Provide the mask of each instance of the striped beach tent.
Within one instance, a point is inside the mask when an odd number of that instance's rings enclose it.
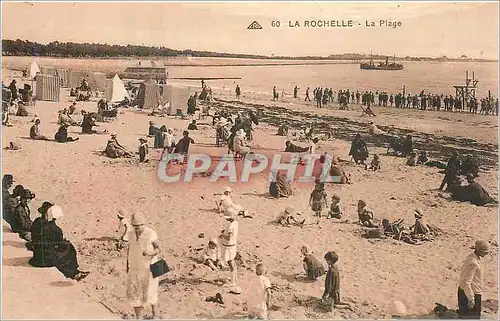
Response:
[[[36,77],[36,93],[35,91],[36,100],[58,102],[60,93],[60,78],[57,76],[45,75],[39,73]]]

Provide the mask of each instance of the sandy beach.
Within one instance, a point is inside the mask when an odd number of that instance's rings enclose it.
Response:
[[[214,201],[228,181],[212,183],[200,177],[191,183],[169,184],[159,181],[156,170],[161,150],[151,150],[148,163],[139,163],[137,154],[133,159],[109,159],[101,154],[109,135],[82,135],[80,127],[70,127],[68,135],[81,138],[78,142],[66,144],[28,140],[30,126],[35,114],[40,117],[42,134],[52,138],[57,129],[57,112],[70,104],[69,90],[64,89],[60,103],[38,101],[34,107],[29,107],[30,117],[12,117],[12,127],[2,127],[3,148],[11,141],[20,144],[22,150],[2,152],[3,172],[13,174],[17,182],[37,194],[31,205],[33,214],[43,201],[50,200],[63,207],[66,215],[57,222],[78,250],[80,264],[92,273],[83,281],[86,293],[110,307],[115,314],[124,318],[132,318],[132,311],[125,298],[126,252],[118,250],[112,238],[118,236],[117,210],[123,209],[130,213],[143,212],[150,227],[157,231],[166,260],[173,269],[160,283],[160,306],[163,314],[171,318],[232,318],[244,316],[248,285],[257,263],[264,262],[269,268],[269,277],[274,286],[271,317],[277,319],[385,318],[390,316],[388,305],[393,300],[403,301],[410,314],[427,314],[437,301],[455,310],[460,264],[477,238],[490,241],[492,253],[484,259],[483,299],[498,300],[498,207],[480,207],[448,200],[436,190],[443,178],[435,167],[405,167],[405,159],[385,155],[386,147],[376,141],[368,141],[370,154],[381,154],[382,168],[379,172],[364,171],[364,167],[350,163],[344,166],[352,178],[352,185],[326,185],[327,196],[337,193],[341,198],[346,214],[342,221],[322,219],[318,225],[284,228],[271,223],[286,206],[293,205],[299,213],[298,217],[312,220],[312,212],[308,204],[312,184],[294,184],[294,196],[287,199],[268,199],[268,184],[263,174],[247,184],[232,184],[234,201],[242,205],[253,215],[253,219],[240,219],[239,253],[241,257],[238,273],[243,293],[239,295],[229,294],[223,284],[231,272],[213,272],[206,266],[196,263],[202,249],[227,223],[215,210]],[[384,108],[373,108],[378,116],[372,119],[362,117],[358,106],[349,111],[328,108],[319,110],[311,103],[290,99],[286,102],[274,102],[265,94],[244,94],[240,102],[235,102],[231,91],[216,91],[214,107],[240,109],[264,109],[263,122],[255,129],[253,145],[256,151],[277,152],[283,151],[285,138],[276,135],[278,122],[286,119],[298,126],[306,120],[320,124],[320,131],[327,125],[335,138],[320,142],[319,152],[332,152],[347,160],[351,140],[358,131],[367,136],[368,122],[373,121],[383,130],[396,133],[412,132],[419,146],[428,146],[433,159],[446,160],[452,147],[464,152],[475,150],[481,161],[480,183],[496,198],[498,177],[497,150],[498,117],[490,116]],[[413,225],[413,209],[422,208],[427,220],[444,230],[445,234],[416,246],[390,239],[374,241],[360,238],[361,227],[357,225],[356,204],[359,199],[365,200],[378,219],[386,218],[391,221],[403,218],[407,225]],[[342,299],[354,305],[354,311],[322,312],[314,299],[322,295],[325,277],[311,284],[294,278],[301,270],[300,246],[308,243],[320,259],[329,249],[338,252]],[[138,138],[146,135],[149,121],[175,129],[178,138],[190,121],[146,116],[146,112],[123,108],[114,122],[99,124],[101,129],[117,133],[119,142],[133,152],[139,147]],[[215,129],[205,126],[190,134],[196,142],[190,149],[191,153],[225,154],[226,148],[215,148]],[[77,102],[77,110],[97,111],[96,102]],[[205,302],[205,297],[222,293],[225,305]],[[20,73],[3,69],[3,80],[5,84],[15,77],[20,80]],[[4,296],[21,295],[3,292]]]

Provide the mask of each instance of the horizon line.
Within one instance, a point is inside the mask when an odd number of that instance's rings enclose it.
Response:
[[[177,49],[156,45],[150,45],[127,43],[116,44],[93,42],[79,42],[54,40],[49,42],[39,42],[35,40],[23,39],[2,39],[2,41],[12,41],[14,42],[18,40],[25,42],[31,42],[35,44],[46,45],[56,42],[61,43],[83,45],[87,44],[92,45],[121,46],[134,46],[144,48],[164,49],[179,52],[176,56],[169,56],[171,57],[182,56],[182,53],[187,52],[192,52],[193,54],[202,53],[206,54],[227,55],[234,57],[228,57],[206,56],[203,58],[232,58],[255,59],[292,59],[296,60],[303,59],[310,60],[316,58],[324,60],[334,56],[357,55],[367,57],[371,56],[378,57],[395,57],[399,59],[429,59],[468,60],[481,60],[485,61],[498,62],[498,58],[481,58],[462,55],[466,58],[458,57],[449,57],[445,55],[441,56],[414,56],[408,55],[404,56],[399,56],[376,53],[372,53],[368,54],[364,53],[354,52],[334,53],[327,56],[325,55],[311,55],[289,56],[282,56],[284,55],[275,56],[271,52],[271,55],[261,54],[227,52],[223,52],[207,50]],[[155,56],[138,56],[134,55],[131,57],[157,57]],[[254,58],[244,57],[235,57],[238,56],[254,56]]]

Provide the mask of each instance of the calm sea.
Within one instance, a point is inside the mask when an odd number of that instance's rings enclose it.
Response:
[[[418,93],[422,90],[433,93],[455,94],[455,89],[453,85],[465,85],[465,74],[468,69],[470,79],[474,70],[475,79],[479,81],[476,96],[481,97],[487,95],[490,89],[493,96],[498,97],[498,63],[494,62],[481,63],[463,62],[404,62],[405,69],[400,71],[371,71],[361,70],[357,64],[315,65],[274,66],[188,67],[168,67],[169,77],[241,77],[241,80],[211,80],[207,83],[213,88],[234,90],[235,85],[239,84],[243,92],[247,91],[270,94],[273,86],[276,86],[280,93],[284,89],[286,95],[292,95],[295,84],[300,88],[299,93],[303,95],[307,87],[314,88],[318,86],[325,87],[331,87],[335,90],[342,89],[397,92],[401,92],[403,87],[406,86],[406,93]],[[200,81],[182,81],[182,83],[199,86]]]
[[[342,89],[377,91],[384,90],[395,93],[401,92],[404,85],[407,93],[418,93],[422,90],[433,93],[454,94],[455,90],[453,85],[463,85],[465,81],[465,73],[467,69],[471,78],[473,70],[478,84],[477,96],[481,97],[487,95],[490,89],[493,96],[498,97],[498,62],[403,62],[405,69],[400,71],[372,71],[360,70],[359,64],[304,65],[270,66],[218,66],[214,67],[202,66],[171,66],[167,67],[170,77],[240,77],[240,80],[212,80],[207,83],[214,89],[227,89],[233,90],[238,83],[244,92],[253,92],[270,94],[274,85],[280,92],[284,89],[286,95],[291,96],[295,84],[300,88],[299,92],[302,97],[307,87],[329,87],[335,90]],[[44,57],[36,57],[36,61],[42,65],[107,72],[123,71],[127,66],[135,66],[139,63],[137,59],[59,59]],[[278,61],[243,59],[205,58],[184,58],[180,57],[163,60],[170,63],[210,64],[233,63],[262,63],[291,62],[289,61]],[[3,57],[2,61],[3,67],[23,69],[29,66],[34,57]],[[200,81],[177,81],[173,82],[200,87]],[[143,65],[148,64],[148,59],[143,59]],[[164,61],[157,61],[161,65]]]

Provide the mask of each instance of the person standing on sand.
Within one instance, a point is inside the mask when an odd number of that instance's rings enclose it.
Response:
[[[229,223],[225,230],[223,230],[219,238],[221,239],[222,247],[222,258],[223,262],[228,264],[232,275],[232,287],[237,287],[237,267],[235,259],[237,252],[237,241],[239,229],[239,224],[237,220],[236,221],[237,214],[233,211],[230,212],[225,214],[225,218]]]
[[[145,305],[151,305],[154,320],[159,318],[158,300],[159,278],[154,278],[150,269],[150,265],[158,261],[158,257],[161,252],[158,242],[157,233],[153,230],[145,225],[145,220],[141,213],[134,213],[131,220],[134,231],[131,236],[128,252],[127,265],[127,297],[131,302],[135,312],[136,319],[143,320],[143,311]]]
[[[306,96],[304,100],[305,101],[311,101],[309,94],[309,92],[310,88],[308,87],[307,87],[305,95]]]
[[[147,143],[147,139],[142,137],[140,139],[139,137],[140,145],[138,150],[139,154],[139,161],[142,162],[148,162],[148,160],[146,160],[146,156],[147,156],[149,152],[149,148]]]
[[[480,262],[482,257],[486,256],[489,252],[489,246],[487,242],[483,240],[476,240],[474,248],[474,252],[468,255],[464,261],[462,267],[459,281],[458,294],[459,318],[464,319],[480,319],[481,315],[482,280],[483,274],[483,270]]]
[[[249,299],[247,302],[247,305],[250,318],[255,318],[263,320],[268,320],[268,310],[270,306],[271,296],[271,283],[268,277],[266,276],[267,272],[267,268],[264,264],[260,263],[256,265],[256,277],[254,276],[250,285],[249,290],[250,294]]]
[[[309,203],[311,207],[311,209],[315,212],[315,216],[318,218],[318,222],[321,217],[323,209],[327,206],[327,195],[324,189],[324,184],[325,183],[321,182],[317,184],[316,183],[315,189],[311,192],[310,197]]]
[[[118,240],[121,241],[125,242],[129,242],[129,241],[131,237],[130,236],[133,232],[133,227],[129,221],[125,216],[125,214],[126,214],[124,210],[120,209],[118,212],[117,217],[119,221],[120,230],[122,230],[122,232],[121,232]]]
[[[278,97],[276,96],[278,96],[276,88],[276,86],[273,86],[273,101],[275,101]]]
[[[239,86],[240,85],[237,85],[235,91],[236,99],[240,99],[241,94],[241,90]]]

